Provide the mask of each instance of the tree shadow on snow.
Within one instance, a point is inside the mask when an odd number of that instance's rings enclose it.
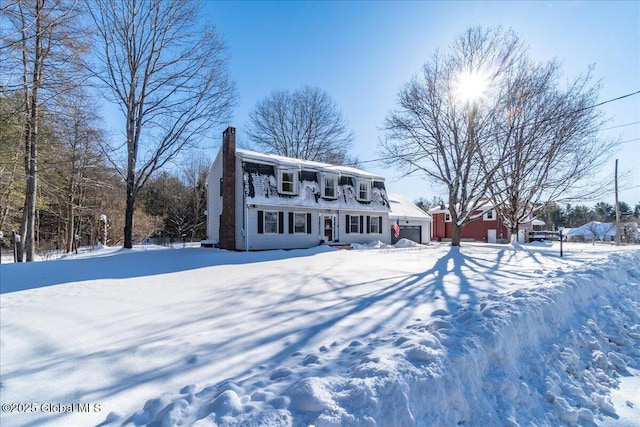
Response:
[[[134,250],[122,249],[104,256],[99,255],[85,258],[65,259],[27,263],[4,264],[0,266],[0,295],[8,293],[56,285],[83,281],[133,278],[184,271],[220,265],[242,264],[310,256],[316,254],[319,250],[279,250],[259,252],[235,252],[205,248],[185,248],[181,249],[172,249]]]
[[[465,306],[476,306],[487,292],[506,289],[510,278],[522,277],[522,272],[509,271],[505,266],[515,254],[505,249],[498,250],[493,260],[453,247],[428,269],[419,273],[401,274],[392,268],[381,268],[381,277],[363,279],[330,271],[298,271],[300,276],[288,291],[264,301],[271,282],[282,281],[282,273],[260,276],[260,286],[247,282],[234,285],[233,292],[211,294],[206,301],[191,301],[162,308],[164,315],[136,325],[140,330],[132,336],[145,336],[144,340],[123,339],[112,342],[107,348],[93,353],[73,354],[66,349],[42,348],[41,352],[53,355],[48,365],[8,374],[6,379],[37,374],[39,370],[58,369],[69,364],[71,358],[76,366],[94,365],[120,369],[110,384],[97,385],[90,382],[62,397],[71,402],[79,394],[96,400],[121,393],[128,389],[153,385],[159,387],[158,396],[165,390],[161,388],[173,378],[218,362],[221,355],[248,355],[242,364],[248,369],[232,374],[226,371],[204,379],[209,385],[199,391],[204,394],[222,388],[229,379],[244,386],[261,377],[268,377],[271,370],[281,366],[307,370],[296,357],[302,358],[308,351],[320,352],[309,347],[326,339],[326,347],[330,348],[334,340],[348,339],[338,345],[345,351],[361,351],[349,348],[349,341],[367,338],[379,333],[406,326],[415,314],[415,308],[434,301],[442,302],[450,314]],[[271,251],[267,253],[232,253],[197,248],[176,250],[163,259],[163,265],[149,262],[150,257],[157,257],[157,251],[124,253],[129,258],[125,264],[114,255],[112,265],[104,258],[99,263],[91,258],[73,261],[74,272],[60,273],[61,267],[51,267],[50,274],[58,277],[29,278],[26,289],[82,280],[124,278],[160,274],[225,264],[238,264],[313,255],[313,251]],[[121,360],[136,353],[150,362],[147,369],[122,369]],[[331,337],[332,329],[340,324],[339,331],[358,319],[364,319],[350,337]],[[338,370],[336,348],[329,350],[331,372]],[[319,281],[326,286],[309,289],[306,284]],[[326,365],[309,364],[308,369],[327,369]],[[211,339],[204,340],[195,336],[204,333],[210,334]],[[2,292],[12,292],[19,289],[6,290],[4,269]],[[252,319],[246,325],[240,325],[237,319]],[[8,283],[15,287],[19,280],[14,277]],[[251,304],[237,304],[239,298]],[[13,274],[19,274],[21,268],[15,268]],[[112,319],[115,324],[123,319]],[[274,349],[274,343],[283,344]],[[172,358],[166,354],[173,351]]]

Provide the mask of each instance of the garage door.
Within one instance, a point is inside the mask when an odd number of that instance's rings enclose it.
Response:
[[[392,244],[396,243],[399,239],[405,238],[421,244],[422,243],[421,238],[421,226],[400,226],[400,233],[399,237],[395,238],[395,233],[392,232]]]

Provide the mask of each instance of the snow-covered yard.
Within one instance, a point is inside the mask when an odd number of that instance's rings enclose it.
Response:
[[[637,425],[640,415],[640,250],[632,247],[595,246],[588,244],[565,244],[562,259],[557,246],[538,245],[522,246],[467,244],[459,251],[444,245],[366,248],[343,252],[323,247],[308,250],[237,253],[201,248],[169,249],[145,245],[132,250],[105,248],[57,260],[0,266],[0,392],[2,425],[122,425],[346,426],[551,425],[618,426]]]

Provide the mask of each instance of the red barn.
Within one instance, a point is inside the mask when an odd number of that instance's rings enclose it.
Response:
[[[472,216],[474,219],[467,223],[462,230],[461,239],[469,241],[475,241],[491,243],[507,243],[509,240],[509,233],[508,229],[491,205],[486,205],[473,212]],[[450,240],[452,236],[452,224],[449,209],[443,205],[430,209],[429,213],[432,217],[432,239],[440,242]]]

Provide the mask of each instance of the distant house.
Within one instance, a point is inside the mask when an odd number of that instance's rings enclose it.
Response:
[[[491,243],[504,243],[508,242],[509,236],[509,230],[502,220],[497,214],[492,205],[487,204],[472,213],[472,220],[466,224],[462,231],[461,239],[469,241],[475,241]],[[431,209],[430,208],[429,213],[432,217],[432,239],[439,241],[449,241],[452,237],[452,227],[450,211],[444,204]]]
[[[341,244],[366,243],[377,240],[390,244],[389,204],[383,177],[358,169],[261,153],[236,148],[234,127],[229,127],[223,133],[223,144],[217,155],[209,172],[207,196],[207,244],[216,244],[221,248],[233,250],[256,250],[306,248],[325,243]]]
[[[463,229],[461,235],[461,240],[491,243],[508,243],[510,238],[507,222],[498,216],[497,212],[492,204],[487,203],[471,213],[471,221],[466,224]],[[452,226],[450,213],[448,207],[443,205],[428,210],[432,217],[432,239],[439,241],[450,241],[452,234]],[[538,229],[545,225],[544,221],[537,220],[529,217],[529,219],[519,224],[517,240],[520,243],[526,243],[535,240],[551,239],[558,233],[547,232]]]
[[[426,244],[431,240],[431,225],[432,219],[430,215],[421,209],[404,196],[397,194],[389,194],[388,198],[390,205],[389,220],[392,224],[391,230],[391,243],[393,244],[404,237],[417,243]],[[399,232],[397,236],[394,230],[393,225],[396,221],[399,227]]]
[[[569,241],[592,241],[611,242],[615,240],[616,234],[616,228],[615,223],[610,222],[606,223],[596,221],[592,221],[579,227],[571,229],[566,234]],[[625,242],[634,243],[640,240],[640,234],[637,222],[626,222],[620,224],[621,232],[621,241]]]

